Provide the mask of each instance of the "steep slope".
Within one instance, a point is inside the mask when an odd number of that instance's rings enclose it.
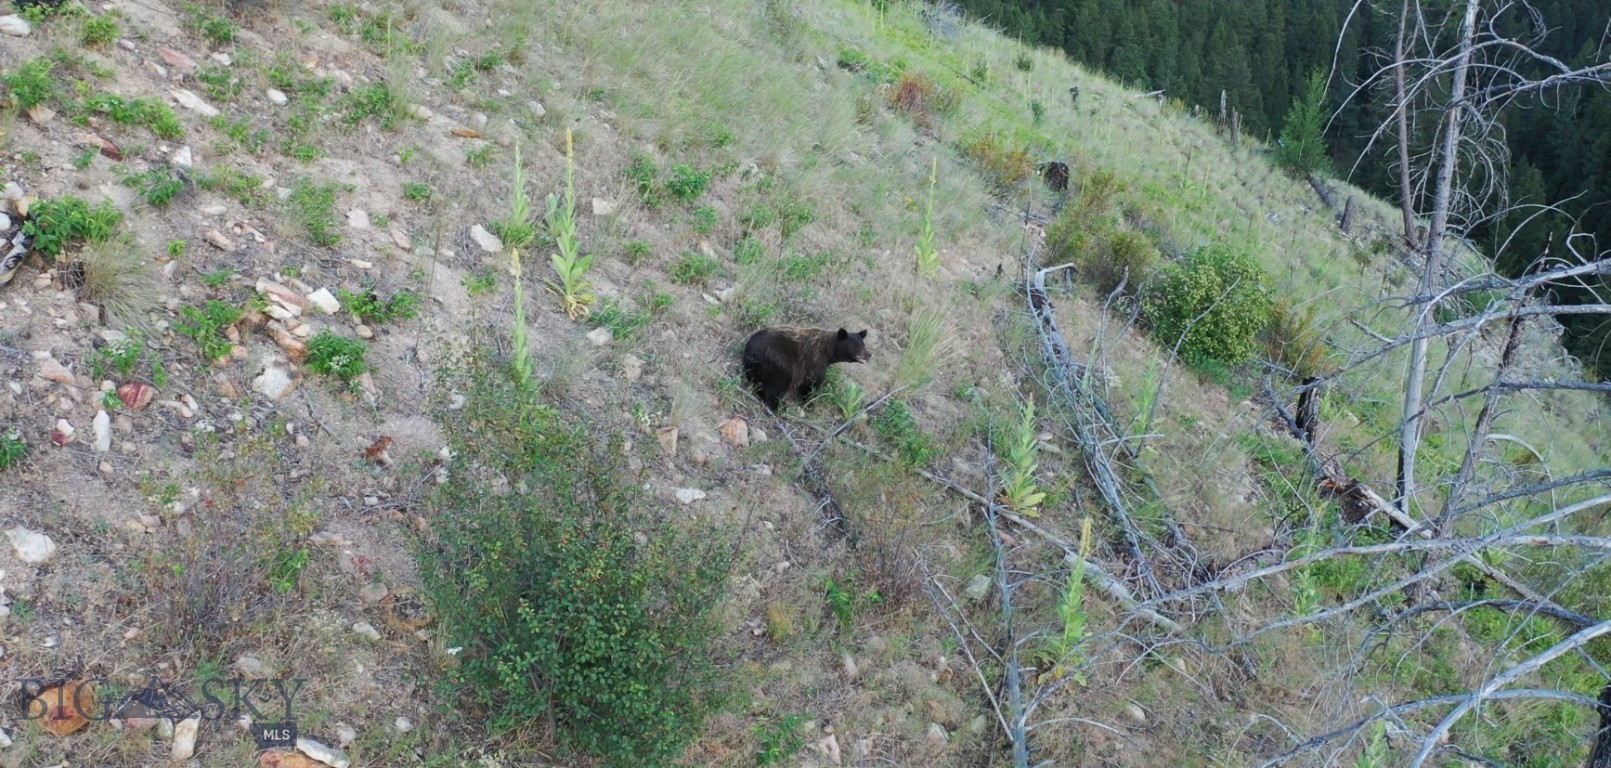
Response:
[[[580,243],[593,257],[591,315],[574,322],[548,288],[550,242],[539,240],[521,265],[526,329],[542,400],[601,437],[620,436],[632,476],[667,519],[725,525],[741,544],[718,649],[732,700],[693,737],[683,764],[998,764],[1008,752],[996,710],[1005,629],[990,580],[998,560],[977,499],[993,497],[1025,401],[1040,415],[1020,432],[1039,453],[1033,483],[1047,494],[1034,528],[1006,526],[1018,618],[1032,690],[1065,685],[1042,705],[1034,755],[1068,765],[1248,764],[1366,712],[1365,696],[1397,699],[1471,684],[1487,654],[1463,629],[1401,652],[1401,680],[1353,656],[1369,624],[1344,615],[1325,629],[1238,633],[1292,615],[1306,583],[1275,580],[1212,612],[1180,611],[1181,635],[1154,632],[1109,591],[1093,589],[1070,611],[1065,545],[1086,544],[1090,561],[1143,597],[1181,589],[1304,546],[1380,534],[1346,529],[1268,409],[1262,383],[1284,396],[1281,367],[1187,365],[1143,331],[1136,302],[1080,283],[1050,292],[1057,322],[1132,451],[1120,490],[1156,571],[1154,591],[1091,475],[1067,403],[1048,393],[1049,370],[1022,295],[1026,254],[1058,254],[1077,233],[1087,260],[1127,232],[1165,263],[1212,244],[1251,255],[1295,315],[1312,307],[1332,371],[1404,327],[1404,311],[1382,301],[1413,280],[1380,233],[1344,237],[1311,193],[1209,123],[1095,77],[1057,56],[925,7],[847,2],[316,4],[189,6],[134,0],[45,18],[0,50],[10,108],[0,113],[5,182],[81,226],[58,255],[36,252],[0,294],[0,420],[27,448],[0,471],[0,527],[46,533],[56,548],[43,563],[1,546],[6,665],[20,677],[98,677],[106,701],[160,679],[186,691],[231,678],[308,680],[290,712],[304,735],[343,749],[355,765],[578,764],[540,719],[488,738],[488,713],[438,689],[460,652],[439,624],[419,628],[405,609],[421,580],[410,544],[473,514],[436,503],[448,445],[490,420],[467,410],[452,377],[466,348],[509,353],[517,299],[508,255],[493,239],[511,204],[517,147],[535,208],[565,188],[567,140],[573,143]],[[871,363],[844,369],[817,403],[774,420],[742,387],[735,352],[751,330],[780,323],[870,329]],[[1339,377],[1325,400],[1326,443],[1355,477],[1386,483],[1400,355],[1384,355]],[[1590,397],[1556,392],[1501,418],[1503,431],[1546,452],[1547,471],[1563,475],[1604,465],[1603,407]],[[146,765],[170,753],[166,739],[96,723],[65,739],[8,710],[4,764]],[[1518,709],[1483,739],[1526,733],[1547,751],[1583,733],[1567,713]],[[195,756],[204,765],[246,764],[258,746],[226,717],[204,722]],[[1459,351],[1450,386],[1477,379],[1497,355],[1497,340]],[[1538,376],[1565,368],[1546,330],[1532,330],[1526,355]],[[1034,163],[1066,159],[1075,177],[1068,197],[1042,186]],[[1306,587],[1336,601],[1368,579],[1328,572]],[[939,263],[925,275],[913,253],[932,230]],[[60,201],[109,202],[118,216],[78,212]],[[1565,674],[1589,696],[1592,671],[1577,661]],[[1086,624],[1058,654],[1042,638],[1070,637],[1071,614]],[[1361,221],[1386,214],[1356,190]],[[1477,406],[1439,416],[1457,428]]]

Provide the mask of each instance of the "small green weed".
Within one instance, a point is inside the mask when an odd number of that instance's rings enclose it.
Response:
[[[841,631],[848,631],[853,627],[855,614],[863,608],[878,604],[883,599],[876,590],[862,591],[857,584],[859,574],[853,571],[845,575],[842,581],[829,578],[824,581],[824,597],[830,611],[835,617]]]
[[[143,200],[153,207],[164,208],[185,189],[186,183],[183,179],[167,167],[144,172],[126,175],[122,180],[122,184],[135,189]]]
[[[368,119],[374,119],[384,129],[392,129],[406,116],[405,103],[399,91],[384,82],[376,82],[349,92],[341,101],[339,107],[342,111],[341,124],[351,129]]]
[[[734,260],[741,265],[750,265],[758,262],[764,254],[764,248],[760,241],[751,234],[746,233],[734,247]]]
[[[466,163],[473,168],[478,169],[483,169],[489,166],[496,158],[496,150],[495,146],[489,143],[477,149],[471,150],[466,153]]]
[[[341,229],[334,211],[337,193],[345,189],[344,185],[333,183],[319,183],[308,177],[300,177],[294,183],[286,203],[292,214],[300,223],[314,245],[325,247],[333,246],[342,241]]]
[[[471,297],[476,297],[494,293],[497,289],[497,274],[493,268],[483,265],[464,277],[463,284]]]
[[[718,214],[714,207],[704,206],[694,211],[692,215],[692,229],[698,236],[706,236],[715,230],[719,222]]]
[[[273,558],[267,576],[268,583],[275,594],[286,594],[296,589],[302,572],[310,561],[310,552],[305,546],[280,551]]]
[[[803,720],[799,715],[790,715],[775,723],[756,727],[755,732],[760,742],[755,755],[755,763],[758,768],[782,764],[797,753],[804,745],[804,738],[798,733]]]
[[[935,245],[935,235],[933,223],[933,212],[935,192],[937,187],[937,157],[931,160],[930,188],[918,240],[915,246],[916,256],[916,269],[919,275],[926,278],[931,278],[937,275],[940,264],[938,251]]]
[[[674,299],[671,295],[655,291],[651,289],[638,295],[635,302],[637,308],[629,309],[622,301],[613,298],[605,300],[596,311],[590,315],[590,319],[599,326],[609,329],[613,337],[618,340],[628,339],[664,313]]]
[[[93,162],[94,158],[100,153],[97,147],[87,147],[74,157],[72,164],[75,171],[82,171],[89,167]]]
[[[848,421],[858,413],[866,400],[865,390],[852,379],[841,372],[839,368],[829,368],[826,395],[839,413],[841,420]]]
[[[187,241],[182,239],[175,239],[168,243],[166,249],[167,254],[172,258],[180,258],[185,254],[187,247]]]
[[[13,428],[0,437],[0,472],[21,462],[27,453],[27,445],[16,428]]]
[[[203,64],[195,70],[194,77],[203,85],[203,89],[209,98],[218,101],[232,101],[244,91],[245,82],[228,67],[215,64]]]
[[[712,179],[712,174],[708,171],[701,171],[687,165],[679,165],[672,168],[665,183],[665,189],[672,199],[685,203],[696,200],[704,195]]]
[[[54,262],[68,246],[82,242],[97,243],[109,240],[122,220],[122,214],[108,201],[92,207],[82,199],[71,195],[43,200],[35,204],[23,226],[23,230],[32,240],[32,249],[40,253],[48,262]]]
[[[234,270],[228,269],[221,269],[200,275],[200,279],[204,286],[215,291],[222,289],[232,281],[236,274]]]
[[[58,94],[58,84],[51,74],[56,63],[47,58],[41,57],[23,63],[15,73],[0,74],[0,83],[4,84],[11,99],[20,110],[26,110],[50,100]]]
[[[92,48],[102,48],[114,42],[121,32],[120,24],[110,15],[93,16],[85,22],[81,34],[81,41],[84,46]]]
[[[171,108],[161,102],[144,98],[126,99],[115,94],[102,92],[90,95],[75,105],[74,123],[87,124],[89,113],[103,114],[115,124],[147,127],[159,138],[174,140],[184,137],[184,128]]]
[[[221,47],[233,43],[237,39],[238,29],[234,23],[227,19],[215,16],[210,10],[193,5],[186,5],[183,10],[185,15],[185,26],[204,37],[215,47]]]
[[[430,184],[422,182],[405,182],[403,185],[403,195],[405,199],[411,202],[421,203],[430,201],[434,196],[435,192]]]
[[[636,266],[648,260],[652,255],[652,248],[649,243],[642,241],[634,241],[626,244],[623,249],[623,258],[629,265]]]
[[[360,341],[337,336],[327,329],[321,331],[307,342],[308,351],[307,362],[308,368],[314,372],[326,375],[332,375],[344,380],[350,380],[363,374],[366,369],[365,356],[368,348]]]
[[[239,307],[222,301],[209,300],[200,311],[192,307],[183,307],[180,311],[181,318],[173,327],[176,332],[194,340],[200,348],[203,358],[210,362],[225,358],[230,354],[233,344],[223,336],[224,331],[242,318],[243,312]]]
[[[1033,402],[1027,402],[1024,407],[1021,419],[1008,434],[998,441],[1005,450],[997,449],[1002,463],[999,471],[1001,486],[999,501],[1013,512],[1026,517],[1038,517],[1040,507],[1047,494],[1039,488],[1035,476],[1038,465],[1038,442]]]
[[[260,207],[268,202],[268,193],[263,187],[263,179],[254,175],[245,173],[230,167],[218,167],[197,176],[195,182],[200,189],[217,192],[250,207]]]
[[[714,258],[700,253],[690,252],[684,252],[672,266],[671,279],[674,283],[689,285],[704,285],[715,276],[720,266],[719,262]]]
[[[373,325],[400,319],[411,319],[417,316],[419,307],[423,300],[419,294],[405,289],[394,293],[390,298],[383,300],[372,290],[367,290],[361,293],[354,293],[344,290],[338,290],[338,298],[342,305],[366,324]]]
[[[885,403],[871,423],[874,432],[894,447],[898,459],[909,468],[927,465],[939,452],[929,435],[921,431],[910,411],[902,400],[893,399]]]

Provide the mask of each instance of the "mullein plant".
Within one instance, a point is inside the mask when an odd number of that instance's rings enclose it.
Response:
[[[937,157],[931,161],[930,189],[925,211],[922,228],[915,247],[917,272],[923,277],[933,277],[938,271],[940,263],[935,241],[935,235],[933,223],[933,214],[935,191],[937,184]]]
[[[1034,403],[1026,403],[1022,419],[1008,439],[1007,451],[1002,457],[1004,467],[1001,471],[1002,488],[998,500],[1011,511],[1025,517],[1038,517],[1040,505],[1047,495],[1038,488],[1034,475],[1037,468],[1038,440],[1035,431]]]
[[[548,195],[545,221],[550,235],[556,244],[557,252],[551,254],[551,265],[559,279],[548,283],[548,288],[561,298],[564,311],[572,321],[580,320],[588,314],[595,300],[590,283],[585,277],[591,266],[592,255],[581,255],[576,233],[573,146],[571,130],[567,129],[566,138],[567,171],[564,197],[554,194]]]
[[[520,378],[521,386],[530,388],[534,382],[528,342],[523,290],[521,249],[534,242],[536,232],[526,191],[525,177],[520,148],[517,141],[514,152],[513,186],[511,210],[498,226],[513,277],[515,323],[513,333],[513,365]]]

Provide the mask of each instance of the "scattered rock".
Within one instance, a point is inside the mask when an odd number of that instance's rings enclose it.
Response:
[[[374,334],[372,329],[366,325],[362,324],[354,325],[354,332],[359,338],[367,340],[373,338]]]
[[[351,763],[347,756],[340,751],[306,737],[297,739],[296,748],[305,755],[333,768],[350,768]]]
[[[675,457],[677,452],[679,431],[677,427],[671,426],[658,428],[656,436],[658,442],[664,451],[670,456]]]
[[[980,574],[972,578],[965,589],[965,594],[970,600],[977,601],[982,601],[988,596],[992,585],[992,580],[988,575]]]
[[[949,740],[949,734],[944,727],[937,723],[930,722],[925,737],[928,741],[934,744],[946,744]]]
[[[129,409],[136,412],[144,410],[150,403],[156,391],[155,387],[139,382],[129,382],[117,387],[117,394],[121,402]]]
[[[76,680],[65,684],[47,688],[39,694],[37,701],[44,702],[45,709],[41,718],[44,729],[57,736],[68,736],[84,728],[90,722],[81,713],[94,713],[98,711],[93,683],[83,680]]]
[[[843,673],[847,680],[855,680],[859,675],[859,668],[853,656],[847,652],[843,654],[842,661]]]
[[[621,359],[621,368],[622,376],[629,382],[634,382],[641,378],[643,365],[643,361],[634,355],[628,354]]]
[[[749,426],[750,437],[751,443],[764,443],[768,441],[769,437],[765,431],[761,428],[756,426]]]
[[[184,146],[175,152],[171,159],[172,165],[182,168],[192,168],[194,165],[194,159],[192,149],[188,146]]]
[[[356,633],[372,641],[377,641],[381,639],[381,635],[378,630],[370,623],[366,621],[357,621],[352,626],[352,630]]]
[[[77,143],[83,146],[96,147],[100,154],[114,161],[122,161],[123,155],[120,148],[113,142],[97,134],[90,133],[78,134]]]
[[[409,106],[409,110],[412,116],[423,121],[428,121],[435,115],[432,111],[423,105],[415,104]]]
[[[1147,721],[1147,715],[1144,709],[1134,703],[1127,703],[1125,707],[1125,711],[1128,717],[1138,725],[1144,725]]]
[[[111,420],[109,414],[104,410],[98,410],[92,421],[92,433],[94,437],[94,452],[105,453],[111,451]]]
[[[274,400],[278,400],[293,392],[297,384],[294,370],[288,361],[274,356],[265,361],[263,368],[253,380],[252,385],[254,390]]]
[[[59,447],[64,446],[71,442],[76,431],[72,424],[65,419],[58,419],[58,420],[51,434],[51,442]]]
[[[44,357],[39,359],[39,376],[48,381],[66,386],[74,386],[75,378],[69,369],[68,369],[47,353]]]
[[[170,93],[177,103],[208,118],[219,116],[221,112],[196,94],[188,90],[182,89],[174,89]]]
[[[410,719],[404,716],[398,716],[394,722],[395,729],[400,733],[407,733],[413,729],[414,725]]]
[[[285,321],[275,320],[265,324],[264,330],[289,357],[293,363],[300,363],[306,358],[307,352],[306,343],[302,337],[295,332],[300,329],[309,327],[304,324],[299,324],[298,329],[289,329]]]
[[[48,122],[55,117],[56,113],[54,110],[42,104],[38,104],[26,111],[31,121],[37,124],[42,125]]]
[[[534,116],[538,118],[541,118],[545,116],[547,112],[545,107],[539,102],[534,100],[528,102],[528,106]]]
[[[358,735],[355,729],[351,726],[345,723],[341,723],[336,726],[335,731],[339,747],[344,748],[351,745],[356,739]]]
[[[349,211],[347,217],[349,226],[354,229],[359,230],[367,230],[371,228],[370,218],[366,210],[356,208]]]
[[[170,758],[177,763],[190,759],[194,754],[201,719],[199,713],[181,721],[175,725]]]
[[[472,240],[484,251],[490,253],[502,253],[504,246],[501,239],[486,229],[480,224],[472,226],[470,233]]]
[[[473,139],[480,138],[481,134],[477,130],[459,127],[451,128],[451,132],[455,137]]]
[[[165,47],[158,49],[158,53],[167,64],[182,74],[189,73],[197,67],[193,59],[180,52]]]
[[[730,444],[739,447],[747,447],[750,443],[749,429],[746,421],[740,417],[733,417],[724,424],[719,430],[724,439]]]
[[[676,498],[679,503],[686,505],[691,504],[697,501],[707,498],[707,494],[702,490],[694,488],[682,488],[675,491]]]
[[[209,229],[203,236],[205,240],[215,247],[223,251],[228,252],[234,251],[235,247],[234,243],[226,236],[216,229]]]
[[[842,756],[836,735],[830,734],[823,738],[813,742],[809,745],[811,750],[815,752],[823,758],[831,765],[842,765]]]
[[[278,106],[285,106],[288,102],[288,98],[285,93],[277,89],[270,88],[266,90],[266,95],[270,102]]]
[[[340,304],[337,298],[325,287],[306,295],[306,303],[313,306],[326,314],[337,314],[340,310]]]
[[[411,240],[406,232],[396,229],[390,229],[389,234],[396,246],[405,252],[412,251],[413,245]]]
[[[29,23],[16,14],[0,16],[0,33],[20,37],[25,37],[31,34],[32,29]]]
[[[244,654],[238,657],[234,665],[235,670],[246,679],[257,680],[266,679],[273,675],[273,671],[262,660],[252,654]]]
[[[42,564],[51,559],[56,552],[57,546],[48,535],[19,526],[5,532],[20,560],[28,564]]]
[[[594,216],[610,216],[616,211],[616,205],[614,202],[605,200],[600,198],[592,198],[591,203]]]
[[[360,598],[369,603],[378,603],[386,598],[389,593],[389,589],[385,584],[378,582],[370,582],[360,589],[359,594]]]
[[[595,346],[604,346],[610,344],[613,340],[613,335],[607,327],[600,326],[591,331],[586,334],[586,339]]]

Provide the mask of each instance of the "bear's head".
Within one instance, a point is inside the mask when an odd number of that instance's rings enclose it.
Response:
[[[869,359],[870,355],[865,345],[866,330],[853,334],[849,333],[845,328],[840,328],[837,333],[833,353],[832,362],[865,362]]]

